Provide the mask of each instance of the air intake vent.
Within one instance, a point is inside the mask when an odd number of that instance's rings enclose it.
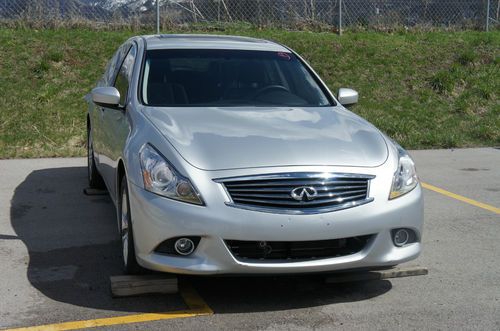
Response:
[[[273,260],[273,262],[295,262],[301,260],[312,260],[330,258],[345,256],[357,253],[365,247],[373,235],[328,240],[312,241],[284,242],[250,241],[225,240],[226,244],[236,259],[241,260]]]

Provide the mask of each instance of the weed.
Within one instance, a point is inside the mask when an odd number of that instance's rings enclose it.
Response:
[[[41,78],[45,72],[46,72],[50,69],[50,65],[46,59],[44,58],[38,63],[37,63],[33,69],[33,73],[39,78]]]
[[[63,60],[64,54],[59,50],[51,50],[48,54],[47,58],[51,61],[54,62],[60,62]]]
[[[430,84],[433,89],[437,92],[441,94],[444,94],[452,92],[455,86],[455,80],[452,76],[452,73],[448,70],[441,70],[436,73],[430,80]]]
[[[458,56],[456,61],[460,64],[464,66],[466,66],[474,63],[474,62],[477,58],[477,56],[474,51],[470,50],[465,50]]]

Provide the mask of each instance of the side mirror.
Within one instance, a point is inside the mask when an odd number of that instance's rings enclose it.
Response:
[[[356,104],[358,102],[359,96],[358,92],[352,89],[346,88],[340,88],[338,92],[338,99],[339,103],[345,106]]]
[[[92,101],[96,104],[100,106],[114,108],[118,107],[120,100],[120,94],[118,90],[114,87],[98,87],[93,89],[91,93]]]

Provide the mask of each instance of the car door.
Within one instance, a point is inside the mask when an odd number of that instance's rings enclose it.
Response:
[[[119,107],[115,108],[105,108],[102,114],[102,130],[103,138],[101,142],[102,152],[100,161],[101,165],[102,173],[112,197],[116,196],[116,169],[130,131],[130,123],[127,114],[127,107],[130,93],[129,88],[131,82],[133,70],[136,61],[137,53],[137,45],[132,42],[117,72],[113,85],[120,92],[120,100]]]

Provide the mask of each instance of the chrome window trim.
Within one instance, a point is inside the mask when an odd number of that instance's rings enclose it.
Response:
[[[239,176],[213,179],[213,181],[221,185],[230,201],[225,203],[226,206],[236,208],[253,211],[278,214],[299,215],[310,215],[331,212],[360,206],[374,201],[374,198],[369,196],[370,194],[370,186],[371,180],[375,178],[375,175],[331,172],[293,172],[289,173],[277,173],[258,175]],[[347,202],[339,205],[304,209],[291,209],[275,207],[268,207],[247,205],[234,202],[227,188],[224,184],[227,183],[239,181],[245,181],[273,179],[313,179],[316,178],[322,178],[326,179],[339,178],[348,178],[367,179],[367,198],[362,200]]]

